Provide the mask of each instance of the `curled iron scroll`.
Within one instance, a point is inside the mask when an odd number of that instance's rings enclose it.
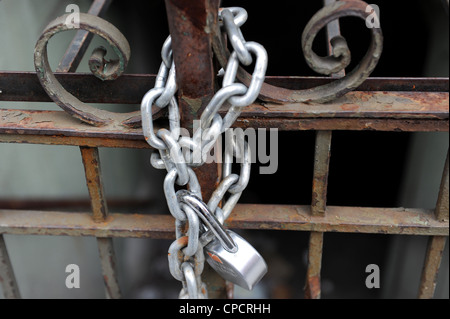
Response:
[[[40,81],[45,90],[55,103],[68,113],[84,122],[97,126],[101,126],[114,123],[119,123],[123,125],[132,126],[141,122],[140,111],[128,113],[116,113],[98,109],[82,102],[64,89],[53,74],[49,64],[47,50],[47,46],[49,39],[59,32],[76,29],[82,29],[93,33],[105,39],[113,49],[119,59],[109,61],[105,60],[106,50],[102,47],[95,49],[89,61],[89,66],[91,71],[95,76],[104,81],[117,79],[124,72],[130,58],[130,48],[128,42],[119,30],[110,23],[96,16],[88,14],[80,13],[79,25],[69,24],[65,21],[69,18],[69,14],[61,16],[49,23],[38,40],[35,47],[34,58],[35,68]]]
[[[344,77],[325,85],[303,90],[291,90],[264,83],[259,98],[264,101],[279,103],[312,102],[324,103],[335,99],[359,87],[369,76],[373,71],[378,63],[383,49],[383,37],[381,28],[371,28],[371,42],[368,51],[360,63]],[[342,0],[324,7],[314,15],[305,28],[302,38],[302,46],[306,61],[311,68],[319,73],[330,75],[346,68],[350,62],[350,52],[344,38],[340,36],[334,37],[331,41],[333,55],[326,57],[319,57],[312,49],[312,45],[316,36],[320,30],[336,19],[351,16],[360,18],[366,21],[373,12],[368,12],[369,5],[363,1],[347,0]],[[230,54],[226,47],[225,42],[219,28],[216,28],[213,35],[213,48],[221,67],[226,68]],[[247,86],[251,81],[251,76],[240,66],[237,77]]]

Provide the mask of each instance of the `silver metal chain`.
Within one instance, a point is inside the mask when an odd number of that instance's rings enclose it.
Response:
[[[144,96],[141,107],[143,131],[147,142],[157,151],[152,154],[150,161],[152,166],[157,169],[166,169],[168,173],[164,181],[164,192],[170,212],[176,220],[176,239],[169,248],[169,270],[173,277],[182,282],[183,287],[180,293],[179,298],[199,299],[208,297],[206,286],[201,279],[205,259],[203,248],[215,237],[211,231],[203,232],[204,228],[199,217],[192,207],[181,200],[179,194],[175,189],[176,185],[188,188],[190,193],[202,200],[201,188],[196,175],[192,168],[205,164],[206,156],[212,149],[222,134],[227,133],[245,107],[253,103],[257,98],[264,80],[268,62],[268,55],[263,46],[255,42],[246,42],[240,29],[248,17],[246,10],[236,7],[220,9],[219,14],[222,32],[226,33],[233,50],[224,74],[222,87],[213,97],[201,115],[199,127],[195,130],[192,138],[181,135],[180,114],[175,95],[177,91],[176,76],[176,67],[172,57],[171,36],[166,40],[162,49],[162,63],[156,79],[155,86]],[[241,135],[225,134],[225,149],[223,165],[223,179],[210,198],[206,206],[222,224],[228,217],[237,203],[249,181],[251,165],[251,156],[250,147]],[[152,105],[162,108],[168,107],[169,130],[162,128],[155,133],[152,116]],[[250,66],[256,57],[255,67],[251,83],[248,87],[235,81],[239,64]],[[232,173],[232,165],[234,156],[241,165],[239,175]],[[223,118],[217,113],[227,102],[230,106],[227,113]],[[220,202],[224,202],[223,207],[219,207]]]

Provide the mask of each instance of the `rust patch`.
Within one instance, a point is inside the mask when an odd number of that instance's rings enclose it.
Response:
[[[359,109],[359,106],[354,104],[343,104],[342,106],[341,104],[341,109],[345,111],[355,111]]]
[[[216,255],[209,252],[208,253],[208,254],[211,258],[212,259],[216,262],[221,263],[219,264],[223,264],[223,263],[220,258]]]
[[[177,238],[177,243],[181,246],[187,246],[188,244],[189,238],[187,236],[183,236],[185,237],[182,237],[178,239]]]
[[[318,276],[311,276],[313,277],[309,277],[305,288],[305,298],[308,299],[320,299],[321,292],[320,277]]]

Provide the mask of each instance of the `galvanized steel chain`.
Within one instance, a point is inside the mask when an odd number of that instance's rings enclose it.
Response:
[[[168,37],[162,48],[162,63],[156,79],[155,86],[144,96],[141,107],[143,132],[147,142],[156,150],[151,156],[151,165],[158,169],[166,169],[168,173],[164,181],[164,191],[170,212],[176,220],[176,239],[169,248],[169,266],[172,276],[184,284],[179,298],[208,298],[206,287],[201,279],[205,258],[203,249],[216,236],[228,237],[226,233],[218,234],[210,222],[206,228],[208,211],[202,215],[199,211],[207,209],[222,225],[236,205],[250,179],[251,157],[250,147],[243,137],[225,133],[225,149],[223,169],[223,179],[206,205],[202,200],[201,188],[193,168],[204,164],[207,155],[215,145],[220,136],[230,128],[239,116],[243,108],[254,102],[258,96],[265,78],[268,61],[268,55],[263,46],[255,42],[246,42],[240,29],[248,17],[246,10],[234,7],[220,9],[219,15],[222,30],[228,37],[234,51],[231,55],[224,73],[222,88],[215,94],[201,115],[199,127],[195,130],[192,138],[181,135],[180,115],[175,95],[177,91],[176,76],[176,67],[172,57],[171,36]],[[168,108],[169,130],[163,128],[155,132],[153,123],[152,110],[153,105],[159,108]],[[248,87],[236,81],[237,72],[239,65],[250,66],[253,62],[256,57],[252,81]],[[241,165],[240,174],[232,174],[233,156]],[[217,111],[227,102],[230,106],[227,114],[222,118]],[[227,250],[232,250],[233,242],[231,239],[227,249],[226,242],[222,243]],[[176,185],[190,189],[176,192]],[[222,208],[218,206],[223,200],[224,204]]]

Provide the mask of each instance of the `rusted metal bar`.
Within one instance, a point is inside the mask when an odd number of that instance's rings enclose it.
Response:
[[[328,177],[331,152],[332,131],[317,131],[316,134],[313,177],[312,194],[311,212],[313,216],[318,216],[325,217],[327,204]],[[311,232],[308,250],[308,264],[305,289],[305,299],[321,299],[321,274],[322,252],[324,236],[323,232]],[[340,27],[339,20],[334,20],[327,24],[327,38],[328,54],[332,55],[333,50],[332,39],[340,35]],[[345,70],[342,70],[330,76],[334,78],[345,77]],[[336,0],[323,0],[324,6],[333,4]]]
[[[238,229],[280,230],[301,231],[357,233],[390,234],[436,236],[449,236],[449,224],[436,221],[432,210],[418,209],[390,208],[340,207],[329,206],[327,216],[323,217],[312,216],[310,206],[275,205],[238,204],[230,217],[225,223],[225,227]],[[93,221],[91,213],[74,213],[8,210],[0,210],[0,234],[11,234],[85,236],[105,237],[174,239],[174,218],[170,215],[110,214],[104,222],[98,223]]]
[[[170,32],[172,37],[173,58],[177,69],[177,73],[178,95],[183,127],[193,130],[193,121],[199,119],[202,111],[215,93],[215,77],[216,73],[213,63],[213,55],[211,47],[212,38],[211,31],[214,25],[218,24],[218,18],[219,0],[207,1],[209,0],[199,0],[194,2],[187,0],[165,0]]]
[[[448,237],[440,236],[432,236],[429,240],[421,281],[418,298],[421,299],[429,299],[433,298],[435,292],[436,284],[443,253]]]
[[[449,154],[447,157],[445,165],[441,184],[440,189],[437,205],[435,211],[436,217],[439,221],[444,222],[449,222]]]
[[[79,65],[93,37],[93,34],[87,31],[81,30],[76,33],[76,34],[63,57],[58,65],[57,72],[75,72]],[[107,10],[111,4],[112,0],[94,0],[89,10],[88,9],[88,14],[98,16],[102,16]]]
[[[307,276],[305,288],[305,299],[321,299],[321,268],[322,260],[323,244],[324,236],[323,232],[311,232],[310,234],[308,256],[308,261]]]
[[[327,193],[329,166],[331,150],[332,131],[318,131],[316,137],[316,144],[314,170],[312,194],[311,215],[321,217],[326,217],[327,201]],[[305,298],[310,299],[320,299],[321,295],[321,273],[322,251],[324,236],[323,232],[311,232],[308,251],[308,264],[305,289]]]
[[[153,87],[155,82],[155,75],[147,74],[125,74],[113,81],[103,82],[90,73],[55,73],[55,77],[67,91],[86,103],[131,104],[140,104],[149,87]],[[41,85],[35,72],[0,72],[0,101],[43,102],[53,102]],[[364,92],[380,91],[393,92],[449,92],[449,78],[369,78],[356,90]],[[272,76],[266,76],[267,83],[288,89],[295,90],[307,89],[315,86],[327,84],[334,80],[327,77]]]
[[[100,80],[91,73],[55,73],[55,77],[67,91],[75,96],[85,103],[131,104],[140,104],[149,87],[153,87],[155,83],[155,75],[123,75],[115,80],[106,82]],[[0,89],[3,91],[0,95],[0,101],[48,102],[52,102],[51,98],[47,94],[40,83],[35,72],[0,72]]]
[[[97,243],[102,267],[103,275],[106,291],[106,295],[108,299],[117,299],[121,298],[121,291],[118,282],[116,264],[116,259],[113,244],[113,238],[97,238]]]
[[[106,219],[108,214],[108,210],[103,188],[100,165],[100,160],[98,150],[98,148],[81,147],[82,158],[85,169],[86,179],[91,201],[93,220],[96,222],[104,222]],[[118,282],[114,250],[112,238],[97,238],[97,242],[104,280],[106,293],[107,298],[115,299],[119,299],[121,296],[120,288]]]
[[[199,120],[203,110],[207,105],[215,93],[216,71],[213,62],[213,53],[211,47],[212,39],[211,30],[218,22],[219,0],[201,0],[193,2],[186,0],[166,0],[166,6],[170,31],[172,38],[173,57],[177,71],[178,96],[182,126],[192,132],[194,120]],[[218,164],[212,163],[195,170],[202,188],[204,200],[208,200],[220,180]]]
[[[369,78],[358,87],[356,91],[370,92],[373,91],[387,91],[410,92],[449,92],[449,87],[448,78],[399,78],[391,77],[387,78],[379,77],[372,77],[374,78]],[[287,76],[266,76],[266,83],[293,90],[299,90],[311,88],[320,85],[328,84],[335,80],[331,77],[309,77]]]
[[[107,216],[108,212],[107,204],[105,199],[103,186],[101,174],[100,162],[98,148],[80,147],[84,166],[87,184],[91,201],[91,205],[93,216],[94,221],[99,222],[104,221]]]
[[[10,135],[0,134],[0,142],[5,143],[33,144],[46,145],[56,145],[75,146],[94,147],[117,148],[142,149],[148,149],[149,147],[145,141],[136,140],[122,140],[118,139],[102,138],[76,137],[67,137],[55,134],[56,135]]]
[[[432,210],[396,208],[375,208],[353,207],[343,207],[327,206],[327,217],[312,216],[310,206],[271,205],[239,204],[235,209],[228,221],[230,228],[249,229],[294,230],[299,231],[366,233],[383,234],[426,235],[448,235],[448,224],[435,221]]]
[[[171,239],[175,238],[174,220],[170,215],[153,215],[109,214],[106,220],[100,223],[93,221],[91,213],[44,212],[39,211],[0,210],[0,234],[31,235],[70,236],[74,237],[85,236],[101,238],[142,238],[165,239]]]
[[[315,145],[315,153],[314,170],[312,192],[312,207],[311,205],[312,214],[318,216],[325,216],[326,211],[327,197],[328,182],[329,166],[331,153],[332,131],[317,131]],[[340,36],[340,27],[339,20],[334,20],[327,24],[327,40],[328,54],[332,56],[333,50],[332,39],[336,37]],[[336,78],[345,76],[345,70],[342,70],[337,73],[331,75],[331,77]],[[337,1],[334,0],[323,0],[324,6],[331,5]]]
[[[316,134],[315,157],[314,162],[314,171],[312,191],[312,214],[315,216],[325,216],[326,212],[327,198],[327,192],[329,167],[331,152],[332,131],[318,131]]]
[[[254,104],[244,109],[242,115],[236,122],[235,127],[253,127],[257,128],[272,127],[283,130],[364,130],[399,131],[448,131],[448,109],[449,97],[448,93],[375,92],[370,93],[358,92],[351,92],[344,97],[334,102],[321,105],[293,104],[288,105],[262,104]],[[83,124],[62,112],[54,111],[37,111],[0,109],[0,134],[35,135],[55,135],[59,136],[139,140],[144,141],[142,130],[111,125],[99,128]]]
[[[177,72],[178,97],[182,127],[187,129],[192,133],[195,120],[199,120],[203,110],[207,105],[215,93],[216,76],[217,72],[213,64],[212,41],[211,31],[218,23],[218,13],[220,0],[200,0],[196,1],[182,0],[165,0],[169,26],[172,39],[173,56]],[[220,169],[217,161],[194,169],[202,189],[203,199],[208,201],[220,180]],[[207,284],[209,297],[214,299],[227,297],[225,281],[207,266],[204,271],[203,280]]]
[[[276,128],[281,131],[331,130],[335,131],[339,130],[352,131],[373,131],[396,132],[449,132],[449,120],[436,120],[382,119],[337,118],[297,119],[281,118],[274,119],[262,118],[248,118],[242,118],[238,119],[233,127],[239,127],[244,129],[249,128]]]
[[[11,122],[4,126],[0,126],[0,142],[5,143],[37,144],[42,145],[57,145],[137,149],[150,149],[149,145],[145,141],[141,131],[135,130],[123,130],[113,127],[106,130],[93,130],[75,121],[66,127],[63,122],[53,121],[52,117],[48,117],[49,121],[37,123],[30,119],[29,126],[24,123],[16,124]],[[316,130],[320,129],[331,130],[382,131],[405,132],[449,132],[449,120],[434,121],[430,120],[413,120],[345,119],[282,119],[247,119],[237,120],[235,127],[240,127],[245,129],[250,127],[267,128],[277,128],[284,131]],[[22,112],[13,111],[18,115]],[[64,112],[59,112],[64,117]],[[56,118],[61,117],[56,113]]]
[[[20,294],[13,270],[8,253],[4,239],[3,235],[0,234],[0,285],[3,291],[3,294],[6,299],[20,299]]]
[[[0,198],[0,209],[34,210],[52,210],[57,209],[90,208],[91,206],[91,200],[86,198],[62,199],[4,199]],[[131,208],[140,208],[147,207],[153,203],[151,200],[138,198],[112,198],[107,200],[108,207],[117,209],[124,208],[130,209]]]
[[[94,221],[100,222],[104,220],[108,213],[107,205],[104,193],[100,166],[100,162],[98,148],[84,147],[80,147],[86,178]],[[57,71],[65,73],[70,72],[75,72],[89,45],[93,37],[93,33],[91,33],[87,30],[79,30],[75,36],[65,54],[59,64]],[[99,16],[105,13],[113,0],[94,0],[88,12],[92,16]]]
[[[449,93],[389,92],[362,92],[359,91],[346,94],[346,96],[325,104],[318,104],[314,103],[306,104],[302,103],[282,104],[271,104],[267,103],[251,105],[243,111],[242,117],[247,118],[254,116],[261,118],[296,118],[300,119],[305,118],[339,118],[404,119],[432,119],[448,119],[448,113]]]
[[[0,135],[3,139],[4,136],[17,134],[22,135],[28,135],[61,137],[88,138],[97,138],[107,140],[124,140],[129,141],[131,146],[133,141],[146,142],[142,134],[142,129],[134,129],[122,127],[114,127],[114,126],[99,128],[82,123],[64,112],[60,111],[37,111],[15,110],[0,110],[0,134],[6,135]]]
[[[241,117],[246,120],[250,120],[251,117],[274,119],[340,118],[378,119],[441,120],[448,120],[449,116],[448,106],[449,100],[449,94],[441,92],[424,93],[412,92],[358,92],[350,92],[344,97],[327,104],[306,104],[302,103],[284,104],[274,104],[256,103],[251,105],[244,109]],[[8,116],[6,109],[0,109],[1,113],[0,123],[2,127],[5,122],[15,123]],[[50,122],[52,118],[48,117],[40,120]],[[39,112],[27,111],[37,115]],[[221,109],[221,114],[225,113],[225,109]],[[108,125],[103,128],[108,130]],[[23,114],[27,114],[26,110]],[[85,125],[86,128],[90,126]]]
[[[108,213],[107,203],[104,194],[100,163],[99,153],[98,148],[80,147],[84,166],[87,184],[91,201],[91,205],[94,222],[102,223],[107,219]],[[113,243],[111,238],[97,238],[97,241],[102,268],[107,297],[109,298],[118,299],[121,295],[117,275]]]
[[[30,124],[9,122],[4,125],[0,125],[0,143],[6,143],[78,146],[114,148],[143,149],[151,148],[145,141],[141,130],[124,129],[115,127],[100,130],[81,124],[63,112],[57,111],[51,116],[51,112],[45,112],[47,120],[39,120],[36,113],[25,121]],[[406,120],[352,119],[306,119],[302,120],[296,119],[254,119],[238,119],[234,127],[240,127],[244,129],[251,127],[266,128],[277,128],[283,131],[316,130],[320,129],[331,130],[382,131],[405,132],[449,132],[449,120]],[[14,110],[7,113],[20,116],[29,111],[18,111]],[[59,121],[58,118],[64,118],[69,121]],[[0,114],[4,113],[1,109]]]

